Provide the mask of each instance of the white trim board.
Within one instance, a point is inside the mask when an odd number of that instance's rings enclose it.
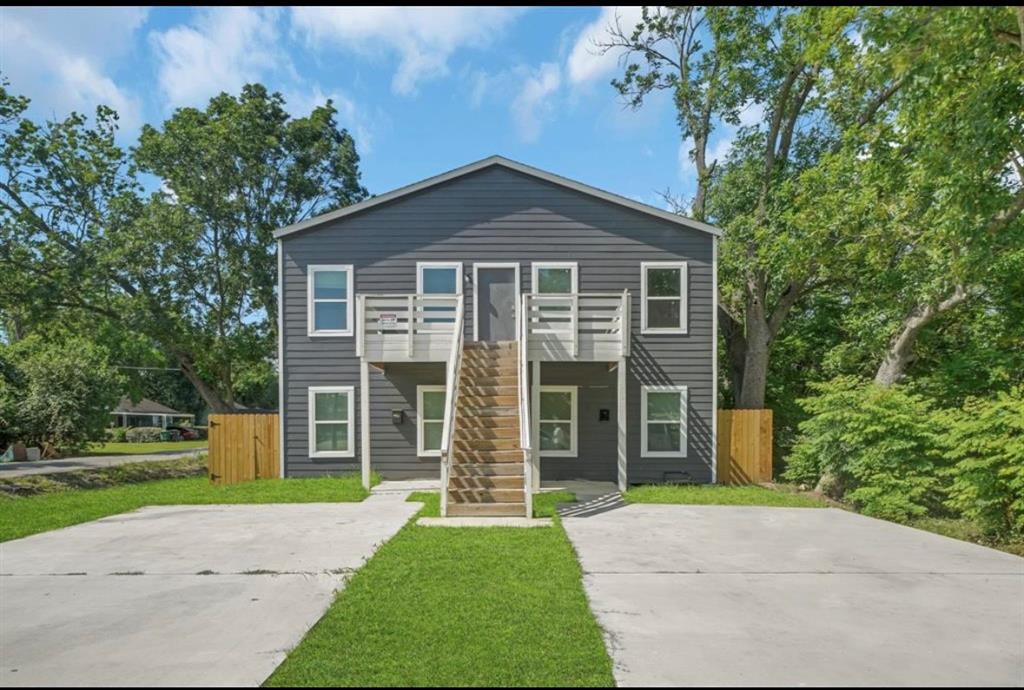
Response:
[[[472,302],[473,342],[479,341],[478,314],[478,283],[478,268],[514,268],[515,276],[515,340],[520,341],[521,317],[521,296],[522,292],[521,285],[520,262],[474,262],[472,272],[472,289],[473,293]]]
[[[308,390],[308,432],[309,458],[350,458],[355,456],[354,441],[354,426],[356,422],[354,415],[354,386],[310,386]],[[316,441],[315,427],[317,423],[315,416],[315,396],[319,393],[344,393],[347,397],[347,417],[345,421],[347,429],[347,451],[317,451],[315,447]],[[325,423],[342,423],[337,420],[321,420]]]
[[[309,337],[352,337],[354,330],[353,326],[355,321],[354,270],[353,265],[331,264],[311,264],[306,267],[307,283],[307,333]],[[315,330],[315,315],[314,282],[316,272],[324,272],[335,271],[347,271],[346,298],[343,300],[337,299],[317,300],[323,302],[345,302],[347,306],[346,311],[346,329]]]
[[[722,230],[712,225],[649,205],[497,155],[483,159],[340,209],[330,212],[278,229],[273,233],[276,239],[314,228],[328,222],[344,218],[466,175],[494,166],[501,167],[624,207],[688,228],[718,236],[722,235]]]

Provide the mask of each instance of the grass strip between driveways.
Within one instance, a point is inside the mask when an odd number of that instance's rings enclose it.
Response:
[[[741,486],[713,485],[644,485],[628,489],[623,495],[626,503],[754,506],[816,508],[828,507],[827,502],[814,496],[753,485]]]
[[[340,477],[324,477],[293,479],[269,479],[224,486],[214,485],[205,476],[142,482],[100,489],[78,489],[33,496],[19,496],[0,495],[0,542],[76,524],[153,505],[273,503],[332,502],[359,502],[369,495],[362,486],[358,474]]]
[[[613,686],[611,663],[582,588],[581,568],[558,518],[551,528],[460,528],[416,526],[414,519],[376,553],[354,576],[327,612],[265,684],[273,686]],[[552,515],[555,503],[573,498],[565,494],[541,494],[535,503],[537,515]],[[416,494],[409,500],[422,499],[427,503],[420,515],[437,514],[438,494]]]

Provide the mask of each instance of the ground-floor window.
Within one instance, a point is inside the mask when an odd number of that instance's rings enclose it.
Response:
[[[443,431],[443,423],[446,394],[444,385],[419,385],[417,389],[417,450],[419,456],[439,456]]]
[[[542,456],[557,457],[577,457],[578,407],[576,386],[552,386],[542,385],[539,392],[540,402],[538,414],[539,424],[539,448]]]
[[[642,422],[641,437],[643,457],[685,457],[687,453],[686,425],[687,391],[686,386],[644,386],[642,392]]]
[[[334,387],[321,386],[309,388],[309,433],[311,457],[354,457],[353,430],[354,388],[350,386],[344,387]]]

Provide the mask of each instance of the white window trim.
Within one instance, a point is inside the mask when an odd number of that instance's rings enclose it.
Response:
[[[531,263],[531,290],[533,294],[542,294],[538,292],[538,273],[539,269],[562,269],[566,268],[571,269],[571,277],[572,289],[570,294],[578,294],[579,290],[578,283],[579,277],[578,262],[570,262],[545,261]],[[547,294],[562,294],[560,293],[544,293]]]
[[[354,386],[311,386],[308,390],[308,410],[309,458],[347,458],[354,457],[354,428],[355,424],[354,411]],[[317,451],[315,429],[317,421],[315,417],[315,397],[316,393],[347,393],[348,411],[347,430],[348,428],[347,451]]]
[[[463,295],[463,285],[462,262],[439,261],[437,262],[417,262],[416,267],[416,293],[422,295],[423,293],[423,269],[428,268],[450,268],[455,269],[456,275],[456,290],[455,295]],[[439,295],[452,293],[430,293]]]
[[[478,282],[478,268],[513,268],[515,276],[515,340],[520,341],[521,319],[521,291],[520,264],[516,262],[475,262],[473,266],[472,276],[473,298],[473,341],[479,341],[478,313]]]
[[[355,303],[354,294],[354,270],[352,265],[330,265],[319,264],[307,266],[307,316],[308,336],[313,337],[344,337],[353,335],[354,307]],[[347,271],[346,300],[328,299],[315,300],[322,302],[343,302],[347,304],[345,329],[321,330],[315,330],[315,306],[314,295],[315,273],[330,271],[342,271]]]
[[[423,414],[425,408],[424,401],[424,393],[429,392],[437,392],[446,393],[446,385],[417,385],[417,410],[416,408],[417,420],[416,426],[417,434],[417,455],[420,457],[441,457],[440,449],[434,450],[426,450],[424,447],[424,424],[425,420]],[[443,419],[434,421],[443,421]]]
[[[578,417],[578,386],[558,385],[540,385],[539,390],[540,394],[547,392],[571,392],[571,442],[569,451],[559,450],[540,450],[540,437],[539,430],[542,422],[562,422],[566,420],[544,420],[541,416],[540,398],[538,396],[537,415],[537,426],[538,432],[537,447],[541,457],[569,457],[574,458],[578,457],[578,434],[579,430]]]
[[[671,262],[641,262],[641,334],[686,334],[688,330],[688,274],[687,261],[675,261]],[[648,327],[648,312],[647,273],[650,268],[680,269],[680,326],[672,328]],[[677,298],[663,297],[652,297],[649,299],[660,300],[668,300]]]
[[[644,385],[642,389],[641,418],[641,457],[648,458],[687,458],[687,433],[688,387],[684,385]],[[648,447],[648,392],[674,392],[680,394],[680,451],[651,451]]]

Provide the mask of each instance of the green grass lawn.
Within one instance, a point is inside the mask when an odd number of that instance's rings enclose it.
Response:
[[[631,488],[624,493],[624,500],[629,503],[672,504],[766,506],[775,507],[803,507],[814,508],[827,507],[827,502],[812,496],[751,485],[745,486],[705,485],[646,485]]]
[[[164,442],[134,443],[116,442],[95,443],[90,445],[86,452],[82,452],[83,456],[134,455],[172,451],[185,451],[206,448],[208,443],[206,440],[192,440],[190,441]]]
[[[557,518],[554,526],[538,528],[468,528],[422,527],[410,522],[358,572],[322,618],[267,681],[270,686],[613,686],[611,663],[582,588],[580,566]],[[551,514],[556,501],[572,500],[572,495],[542,494],[535,503],[538,515]],[[420,514],[438,513],[438,494],[413,494],[428,504]]]
[[[343,477],[326,477],[295,479],[269,479],[224,486],[213,485],[205,476],[142,482],[99,489],[75,489],[30,496],[0,495],[0,542],[76,524],[153,505],[326,502],[354,502],[363,500],[367,495],[357,474]]]

